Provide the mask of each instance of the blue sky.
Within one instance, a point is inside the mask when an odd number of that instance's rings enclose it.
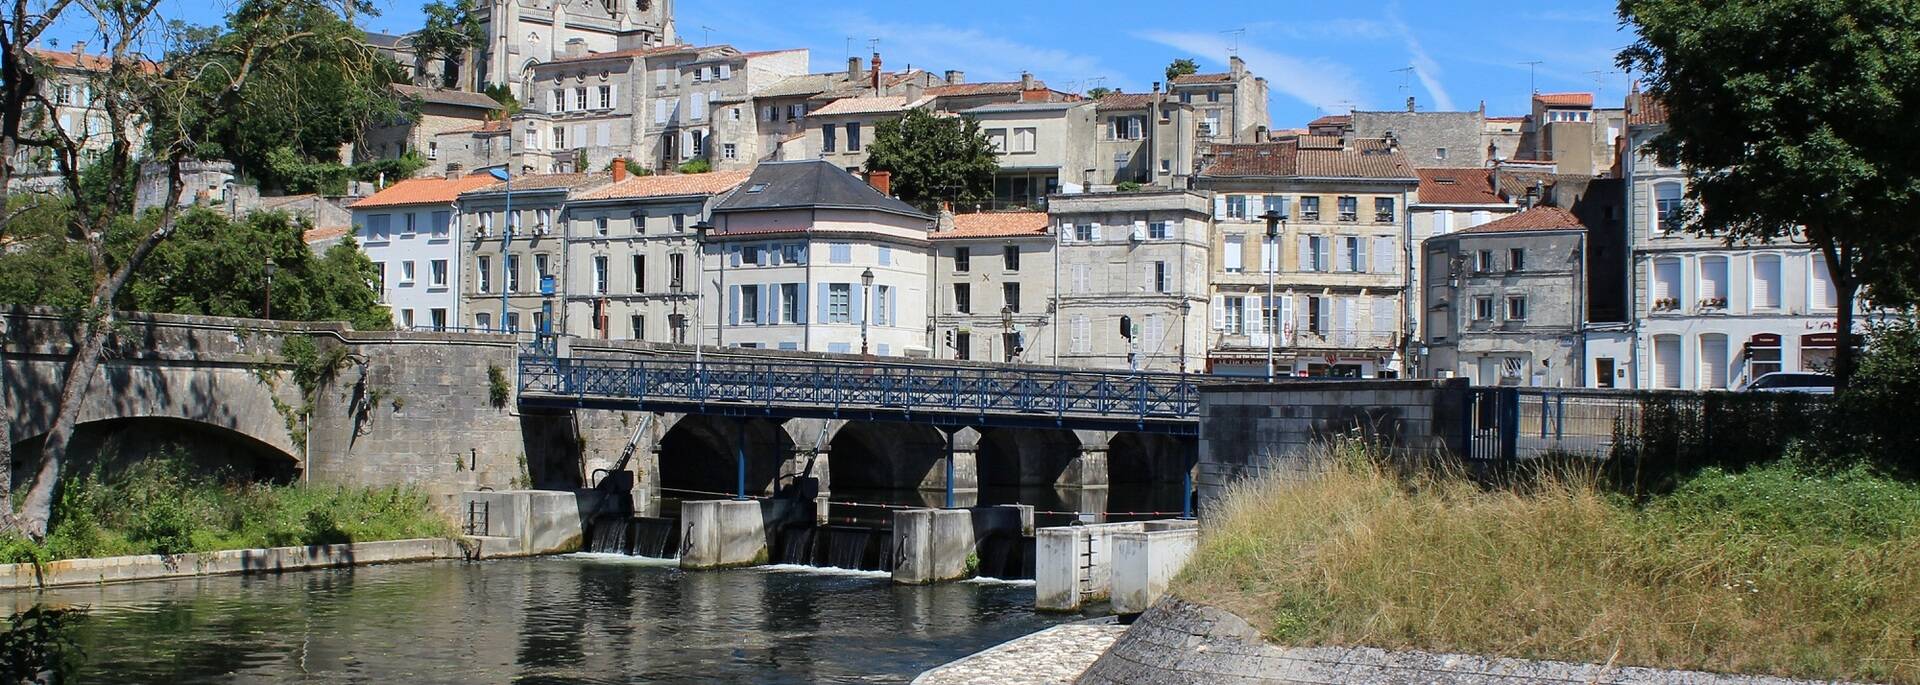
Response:
[[[824,3],[787,0],[676,1],[682,40],[728,43],[745,50],[809,47],[815,70],[843,69],[847,54],[865,54],[874,38],[888,68],[963,69],[971,81],[1016,79],[1026,69],[1059,90],[1083,90],[1096,84],[1144,93],[1174,57],[1195,57],[1204,70],[1224,70],[1229,51],[1236,50],[1272,86],[1271,112],[1275,128],[1297,127],[1323,113],[1360,109],[1399,109],[1412,94],[1422,109],[1473,109],[1484,99],[1491,115],[1525,113],[1531,61],[1539,91],[1593,91],[1601,105],[1619,106],[1627,78],[1613,68],[1612,55],[1632,40],[1613,17],[1614,2],[1590,0],[1519,3],[1480,0],[1300,2],[1186,0],[1179,2],[992,0],[861,3]],[[375,0],[382,14],[363,22],[371,29],[396,33],[418,28],[423,0]],[[170,17],[203,24],[219,22],[227,1],[173,0]]]

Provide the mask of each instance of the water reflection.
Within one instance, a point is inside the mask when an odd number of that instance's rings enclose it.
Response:
[[[312,572],[253,578],[225,577],[49,591],[40,598],[54,605],[89,605],[91,618],[76,629],[86,659],[76,682],[274,682],[298,679],[440,683],[861,682],[902,682],[921,670],[1064,619],[1033,614],[1031,587],[966,583],[918,587],[895,586],[883,575],[760,569],[691,573],[644,560],[569,557],[475,563],[445,562]]]

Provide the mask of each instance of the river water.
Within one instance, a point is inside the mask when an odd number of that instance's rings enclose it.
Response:
[[[573,555],[533,559],[405,564],[248,577],[218,577],[48,591],[37,600],[54,606],[86,606],[88,617],[75,630],[85,660],[69,682],[208,683],[320,682],[329,683],[899,683],[942,663],[1071,618],[1034,614],[1031,585],[968,582],[916,587],[896,586],[883,574],[778,567],[685,573],[660,560]],[[16,605],[36,600],[25,593],[11,597]]]

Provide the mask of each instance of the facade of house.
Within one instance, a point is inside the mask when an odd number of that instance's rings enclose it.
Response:
[[[1056,281],[1054,360],[1067,366],[1197,373],[1206,367],[1208,346],[1209,286],[1207,266],[1212,252],[1210,202],[1207,192],[1151,190],[1140,192],[1096,193],[1054,196],[1048,204],[1059,243],[1053,275]],[[1131,325],[1132,338],[1122,336],[1121,321],[1124,316]]]
[[[1441,378],[1462,377],[1484,386],[1578,387],[1584,385],[1583,353],[1586,228],[1570,213],[1557,207],[1539,206],[1489,222],[1426,239],[1420,283],[1425,292],[1424,325],[1428,375]]]
[[[1194,108],[1170,100],[1161,92],[1146,94],[1111,94],[1096,101],[1092,163],[1096,172],[1087,184],[1092,191],[1109,191],[1124,183],[1133,182],[1142,186],[1175,189],[1187,187],[1198,158],[1198,121]]]
[[[934,252],[929,288],[934,304],[932,314],[936,358],[1047,364],[1056,363],[1055,344],[1056,243],[1047,213],[1021,211],[960,214],[944,218],[939,229],[929,236]]]
[[[1351,114],[1352,136],[1363,139],[1396,138],[1412,163],[1421,168],[1481,168],[1487,165],[1489,140],[1485,132],[1486,120],[1484,110],[1456,112],[1442,111],[1413,111],[1413,103],[1410,97],[1407,111],[1356,111]]]
[[[822,160],[761,163],[742,185],[712,209],[713,229],[701,245],[709,269],[699,277],[702,290],[703,342],[725,346],[898,356],[930,356],[927,289],[930,262],[928,236],[935,219],[888,195],[886,175],[877,173],[872,187],[835,164]]]
[[[46,70],[39,83],[41,94],[52,107],[30,104],[22,122],[22,132],[59,130],[64,135],[79,141],[83,166],[113,145],[115,135],[113,123],[93,84],[113,66],[110,57],[85,53],[86,43],[78,40],[68,52],[30,48],[25,51],[33,62]],[[15,182],[36,189],[53,189],[60,186],[55,156],[51,151],[35,148],[23,148],[12,162],[16,171]],[[122,127],[132,149],[139,149],[145,144],[145,127],[129,118]]]
[[[483,175],[403,180],[351,205],[353,233],[360,248],[374,264],[378,274],[375,286],[382,302],[390,306],[396,327],[442,329],[463,324],[460,291],[463,241],[454,203],[462,193],[494,183],[492,177]]]
[[[471,131],[497,117],[502,110],[501,106],[488,95],[472,92],[394,84],[390,88],[400,96],[414,101],[418,117],[368,130],[363,144],[355,146],[353,158],[359,161],[399,158],[411,150],[428,163],[419,173],[425,176],[444,176],[450,171],[457,175],[474,168],[472,159],[458,147],[442,151],[441,145],[442,136],[458,131]]]
[[[1408,231],[1407,209],[1416,195],[1418,179],[1409,161],[1391,141],[1304,136],[1279,142],[1217,146],[1195,182],[1214,193],[1214,221],[1209,367],[1216,374],[1267,375],[1268,349],[1273,350],[1275,376],[1397,377],[1406,371]],[[1263,214],[1271,210],[1281,216],[1270,239]]]
[[[910,109],[929,107],[933,100],[923,94],[849,97],[833,101],[815,109],[806,118],[805,136],[795,141],[781,159],[794,160],[820,159],[851,173],[864,168],[868,153],[866,148],[873,138],[875,126],[881,121],[902,116]]]
[[[472,89],[482,84],[505,83],[522,102],[528,102],[535,89],[533,67],[581,51],[604,52],[674,45],[677,41],[672,0],[631,3],[608,3],[595,0],[512,0],[498,3],[481,3],[473,9],[483,28],[483,44],[474,51],[473,79],[466,85]]]
[[[458,206],[462,241],[467,259],[459,288],[467,325],[482,330],[539,331],[585,336],[586,332],[572,329],[560,314],[568,288],[578,286],[566,282],[567,238],[565,228],[567,203],[572,196],[611,183],[610,175],[588,174],[532,174],[513,177],[510,184],[496,181],[460,194]],[[554,278],[552,293],[543,293],[542,282],[546,276]],[[544,328],[550,313],[553,317],[551,329]]]
[[[1479,226],[1518,212],[1522,209],[1495,189],[1492,169],[1483,168],[1423,168],[1417,170],[1420,181],[1416,196],[1409,208],[1410,236],[1415,248],[1436,237]],[[1409,333],[1416,344],[1429,339],[1424,328],[1428,319],[1425,298],[1428,289],[1422,287],[1409,290],[1409,310],[1415,313]],[[1412,282],[1425,283],[1425,261],[1416,259],[1413,264]]]
[[[1621,108],[1597,108],[1592,93],[1535,93],[1532,99],[1532,111],[1522,125],[1521,140],[1514,159],[1554,163],[1555,171],[1564,174],[1592,177],[1609,172],[1615,164],[1616,141],[1626,132],[1626,111]]]
[[[1176,77],[1168,85],[1168,91],[1180,104],[1192,106],[1198,114],[1198,130],[1203,141],[1222,143],[1249,143],[1264,140],[1266,130],[1271,128],[1268,112],[1269,89],[1266,79],[1253,75],[1238,56],[1229,57],[1228,72],[1190,74]]]
[[[995,174],[993,196],[989,209],[1044,209],[1047,197],[1059,193],[1070,194],[1084,192],[1089,183],[1099,181],[1093,158],[1095,154],[1095,103],[1088,101],[1068,102],[1029,102],[984,105],[963,110],[958,114],[976,121],[998,154],[1000,168]]]
[[[711,207],[748,177],[747,171],[722,171],[700,174],[627,176],[623,165],[614,165],[610,184],[574,195],[566,206],[566,329],[583,336],[688,344],[691,340],[695,302],[694,288],[701,264],[696,226],[708,220]]]

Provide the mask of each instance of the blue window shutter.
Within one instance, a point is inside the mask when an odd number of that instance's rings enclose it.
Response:
[[[851,323],[859,323],[865,320],[864,301],[864,289],[857,284],[852,284],[849,286],[850,296],[850,303]]]
[[[797,252],[797,264],[804,265],[808,263],[808,257],[811,245],[807,243],[801,243]]]
[[[888,305],[887,321],[889,325],[898,326],[899,322],[897,313],[898,293],[890,291],[890,295],[887,301]]]
[[[798,351],[798,344],[794,342],[780,342],[777,348],[784,351]]]
[[[827,323],[831,321],[829,314],[829,284],[820,282],[817,286],[817,315],[816,322],[821,323]]]
[[[763,247],[763,248],[758,251],[756,265],[761,266],[768,266],[768,250]]]
[[[738,326],[740,318],[739,306],[741,297],[741,287],[737,285],[730,287],[730,295],[728,303],[728,317],[729,325]]]
[[[803,283],[795,284],[797,292],[797,301],[795,309],[795,323],[802,324],[807,324],[808,299],[809,293],[805,288]]]
[[[877,354],[880,356],[890,356],[890,345],[886,343],[879,343],[877,346]]]
[[[765,304],[766,315],[762,320],[769,325],[778,324],[780,307],[779,296],[779,288],[777,284],[766,284],[761,286],[762,300]]]
[[[741,265],[741,258],[739,246],[736,245],[728,247],[730,266],[737,267]]]

